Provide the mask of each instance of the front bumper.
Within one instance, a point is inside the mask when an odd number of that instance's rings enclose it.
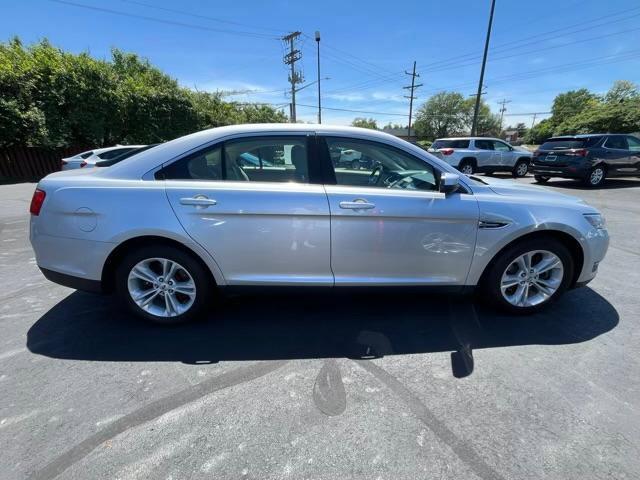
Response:
[[[595,278],[600,263],[605,257],[609,244],[609,237],[607,229],[594,229],[588,232],[582,243],[583,243],[584,262],[582,270],[576,281],[576,286],[581,286],[586,284]]]

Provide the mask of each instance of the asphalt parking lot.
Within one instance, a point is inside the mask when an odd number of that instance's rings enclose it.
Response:
[[[462,299],[416,295],[301,296],[243,297],[230,299],[207,321],[174,328],[157,328],[130,317],[109,298],[78,292],[47,282],[37,268],[28,239],[28,207],[34,184],[0,185],[0,478],[137,479],[230,478],[391,479],[635,479],[640,478],[640,340],[638,329],[640,266],[640,180],[609,181],[606,189],[588,191],[572,181],[554,180],[547,187],[582,197],[606,215],[612,245],[597,277],[588,287],[571,291],[549,311],[527,318],[504,317]]]

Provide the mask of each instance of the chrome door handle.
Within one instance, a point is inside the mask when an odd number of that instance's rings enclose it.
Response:
[[[194,197],[188,197],[180,199],[180,205],[188,205],[204,207],[212,206],[217,204],[217,201],[213,199],[210,199],[204,196],[198,196]]]
[[[365,210],[366,209],[371,209],[375,208],[375,204],[370,203],[363,199],[357,199],[353,201],[343,201],[339,203],[340,208],[345,209],[359,210],[361,209]]]

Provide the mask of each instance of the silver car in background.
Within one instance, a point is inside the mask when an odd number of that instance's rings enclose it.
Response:
[[[504,141],[496,138],[476,137],[456,137],[439,139],[435,140],[428,151],[466,175],[471,175],[477,172],[490,174],[494,172],[509,172],[515,177],[524,177],[527,173],[533,154],[523,148],[516,148]]]
[[[532,313],[554,301],[567,289],[592,281],[608,247],[608,234],[601,213],[576,198],[504,180],[463,176],[453,167],[414,145],[384,133],[360,128],[294,124],[234,125],[203,131],[156,146],[109,167],[53,173],[39,183],[32,199],[30,237],[40,269],[48,279],[78,289],[116,293],[135,314],[160,323],[177,323],[197,316],[218,297],[212,291],[252,286],[345,287],[397,287],[420,286],[453,292],[481,289],[483,298],[505,310],[518,313]],[[334,167],[330,151],[355,150],[371,162],[356,169]],[[242,161],[249,154],[255,161]]]
[[[61,160],[61,170],[69,170],[83,168],[91,168],[98,162],[104,160],[109,160],[128,152],[134,149],[142,147],[143,145],[119,145],[115,146],[89,150]]]

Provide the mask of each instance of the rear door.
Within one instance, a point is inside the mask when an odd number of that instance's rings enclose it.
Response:
[[[614,135],[607,137],[603,145],[603,156],[608,168],[608,173],[615,175],[622,175],[631,173],[635,171],[631,164],[629,148],[628,142],[626,136],[620,135]]]
[[[640,172],[640,141],[637,137],[631,136],[626,136],[627,140],[629,152],[629,167],[636,173]]]
[[[159,174],[165,181],[167,195],[173,209],[186,232],[209,252],[218,264],[229,285],[333,285],[333,279],[330,266],[330,231],[329,208],[323,186],[317,181],[314,136],[287,133],[286,135],[266,135],[244,136],[209,146],[167,166]]]

